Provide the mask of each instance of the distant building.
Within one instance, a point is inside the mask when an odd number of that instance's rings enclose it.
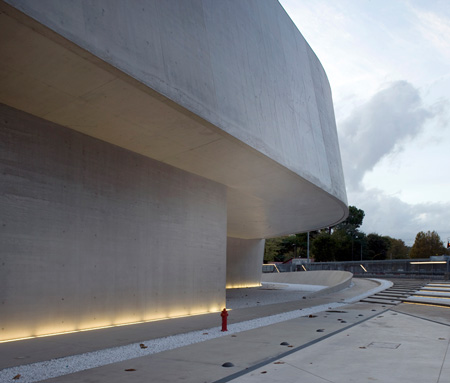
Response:
[[[209,0],[157,1],[98,0],[93,2],[60,0],[0,0],[0,243],[0,340],[220,310],[225,306],[225,288],[259,285],[265,238],[317,229],[336,224],[349,214],[329,82],[319,61],[278,1],[221,1]]]

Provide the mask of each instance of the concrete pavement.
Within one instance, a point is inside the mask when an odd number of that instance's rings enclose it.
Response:
[[[405,310],[410,313],[402,313],[403,304],[397,309],[387,310],[366,321],[306,347],[299,347],[299,350],[231,380],[226,379],[221,381],[246,383],[257,382],[281,382],[285,383],[296,382],[321,383],[326,382],[342,383],[353,382],[390,382],[394,383],[429,382],[446,383],[450,382],[450,354],[449,350],[450,326],[448,309],[438,309],[446,318],[443,322],[430,321],[420,315],[420,309],[409,307]],[[435,311],[436,309],[427,307],[427,311]],[[448,310],[444,315],[443,310]]]
[[[305,316],[279,323],[210,340],[179,348],[50,379],[46,382],[163,382],[261,382],[362,382],[366,381],[395,382],[450,382],[450,352],[448,352],[450,336],[450,312],[448,308],[406,304],[394,306],[357,302],[335,309],[322,311],[311,317]],[[150,339],[149,336],[160,337],[170,333],[191,331],[210,327],[214,321],[217,326],[217,313],[209,315],[155,322],[142,325],[115,328],[50,338],[39,338],[26,341],[0,344],[0,357],[2,368],[38,360],[45,360],[66,354],[78,353],[115,344],[128,343],[132,340]],[[230,321],[240,321],[314,305],[348,301],[375,286],[375,282],[357,279],[354,286],[341,292],[295,302],[233,310],[230,315]],[[224,362],[232,362],[234,367],[221,367]],[[287,342],[290,346],[282,346],[281,342]],[[15,372],[20,373],[20,365]]]
[[[7,343],[0,343],[0,369],[27,364],[114,347],[126,345],[146,340],[162,338],[167,336],[181,334],[211,328],[215,326],[220,326],[220,313],[211,313],[202,315],[164,320],[126,326],[114,327],[91,331],[73,333],[47,337],[43,337]],[[351,289],[347,289],[340,292],[303,300],[233,310],[228,319],[228,323],[232,324],[309,307],[338,302],[363,294],[368,291],[377,288],[379,284],[370,280],[356,280]]]

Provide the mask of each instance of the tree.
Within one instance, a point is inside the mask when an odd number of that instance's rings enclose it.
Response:
[[[349,214],[346,220],[345,220],[334,227],[335,230],[342,230],[346,232],[346,234],[354,236],[358,230],[358,229],[362,224],[365,214],[363,210],[359,209],[354,206],[349,206]]]
[[[363,232],[358,231],[355,235],[354,240],[352,254],[353,252],[353,260],[360,260],[367,259],[367,237],[365,233]]]
[[[410,249],[409,247],[405,245],[404,240],[392,238],[388,236],[384,238],[386,238],[390,241],[390,245],[387,258],[390,259],[405,259],[409,258],[409,253]]]
[[[410,253],[410,258],[428,258],[435,255],[441,255],[446,253],[446,249],[445,249],[441,240],[437,232],[433,231],[431,232],[429,231],[426,233],[422,231],[416,235],[415,241]]]
[[[298,257],[303,255],[303,252],[306,256],[306,238],[304,242],[301,234],[292,234],[281,238],[283,238],[280,245],[280,253],[283,254],[285,260],[292,258]]]
[[[312,242],[311,247],[312,253],[316,262],[324,262],[335,261],[336,244],[336,240],[328,233],[320,233]]]
[[[267,239],[265,245],[264,262],[273,262],[271,261],[283,262],[291,258],[298,257],[307,257],[307,233],[300,233],[298,234],[293,234],[285,236]],[[319,232],[313,230],[310,234],[310,243]]]
[[[335,252],[335,260],[339,262],[344,261],[352,261],[354,256],[354,237],[351,235],[344,229],[334,230],[332,236],[335,241],[336,245]]]
[[[383,260],[387,258],[387,254],[391,244],[390,240],[386,237],[381,236],[375,233],[372,233],[367,236],[367,251],[369,259],[378,260]]]
[[[333,231],[332,236],[336,244],[334,255],[336,261],[350,261],[356,259],[360,259],[365,234],[358,230],[362,223],[365,215],[364,211],[353,206],[349,206],[349,214],[346,220],[333,227]],[[355,246],[355,244],[359,244],[359,246]]]
[[[344,261],[359,260],[363,255],[363,248],[366,248],[366,235],[358,230],[362,223],[365,215],[364,211],[353,206],[349,206],[349,214],[347,219],[332,228],[332,234],[328,229],[310,232],[310,236],[311,252],[316,261]],[[266,240],[264,262],[277,261],[284,261],[293,257],[306,257],[307,253],[307,233],[300,233]]]
[[[272,238],[266,239],[265,244],[264,258],[264,262],[273,262],[278,255],[280,251],[281,246],[281,242],[283,237],[280,237],[276,238]]]

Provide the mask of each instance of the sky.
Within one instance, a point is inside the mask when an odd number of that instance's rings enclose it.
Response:
[[[450,0],[279,0],[282,5],[320,60],[327,74],[332,92],[349,204],[365,211],[365,217],[361,230],[367,234],[375,233],[401,239],[409,246],[413,245],[416,233],[436,230],[445,244],[450,236]]]

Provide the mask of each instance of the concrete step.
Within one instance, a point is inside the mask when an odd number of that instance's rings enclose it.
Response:
[[[403,301],[397,300],[392,300],[378,299],[374,297],[369,297],[364,299],[363,299],[359,302],[373,303],[377,304],[390,305],[396,305],[402,302]]]
[[[388,291],[401,292],[409,292],[413,291],[418,290],[424,287],[425,286],[416,286],[413,288],[397,289],[393,289]]]
[[[444,297],[450,298],[450,292],[432,291],[427,291],[421,290],[423,291],[418,291],[414,294],[412,294],[416,296],[419,295],[432,296],[437,297],[446,298]]]
[[[376,294],[369,297],[371,299],[376,299],[386,301],[400,301],[407,298],[408,297],[403,298],[399,298],[389,297],[381,296],[377,294]]]
[[[402,298],[407,298],[412,294],[401,294],[387,293],[383,291],[383,292],[375,294],[376,296],[390,298],[397,298],[404,299]]]
[[[420,288],[424,286],[426,286],[426,284],[419,284],[421,285],[405,286],[401,286],[403,287],[398,286],[394,286],[389,289],[396,290],[412,290]]]
[[[422,297],[412,296],[407,299],[403,302],[410,303],[414,303],[429,304],[442,306],[446,307],[450,307],[450,299],[445,299],[433,297]]]
[[[428,287],[426,286],[419,290],[428,291],[445,292],[450,292],[450,288],[440,288]]]
[[[398,292],[384,291],[380,292],[383,294],[387,294],[401,296],[409,296],[415,293],[419,290],[411,290],[407,291]]]

